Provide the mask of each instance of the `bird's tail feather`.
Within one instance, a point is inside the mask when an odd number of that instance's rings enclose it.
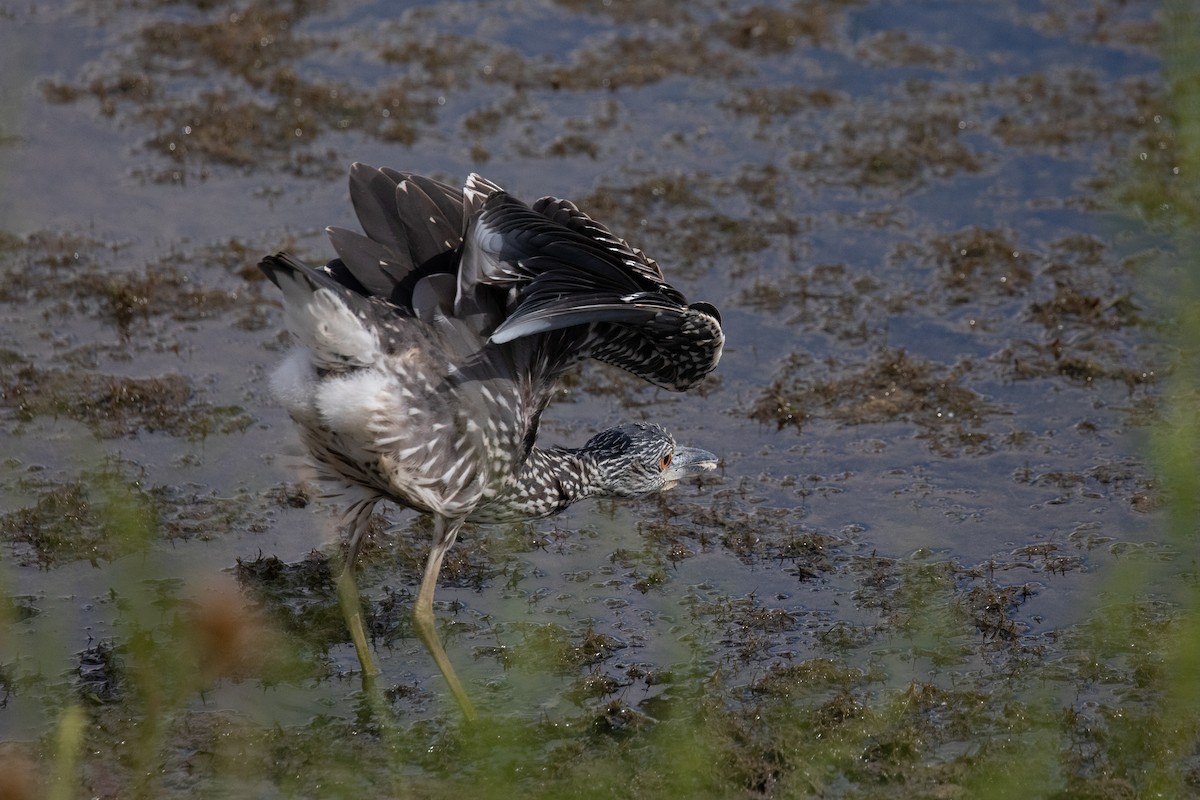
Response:
[[[386,168],[379,169],[356,163],[350,173],[350,196],[365,235],[335,227],[326,230],[338,255],[341,266],[367,294],[387,299],[401,307],[409,307],[413,285],[419,277],[413,273],[456,250],[461,243],[464,216],[462,192],[430,178]]]
[[[380,354],[379,343],[376,336],[364,322],[365,299],[342,286],[323,272],[312,268],[284,252],[263,259],[258,266],[283,292],[287,326],[297,340],[311,352],[315,367],[332,370],[366,366],[374,363]]]

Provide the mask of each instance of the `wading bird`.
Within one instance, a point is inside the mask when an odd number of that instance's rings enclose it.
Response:
[[[657,264],[567,201],[548,196],[528,206],[476,174],[460,190],[417,174],[353,165],[349,192],[364,235],[336,227],[327,230],[338,258],[317,269],[283,253],[267,257],[258,265],[283,294],[285,319],[296,345],[272,376],[272,391],[294,420],[321,480],[347,505],[345,532],[350,541],[338,590],[365,678],[376,674],[359,616],[353,566],[375,503],[385,499],[434,517],[434,538],[414,608],[415,627],[468,719],[476,715],[435,632],[432,601],[443,558],[465,522],[502,522],[551,516],[584,497],[641,497],[670,487],[686,477],[717,466],[710,452],[680,446],[657,424],[635,423],[604,430],[578,449],[537,447],[538,424],[564,369],[589,356],[623,368],[656,385],[680,392],[693,386],[717,366],[724,340],[718,310],[706,303],[690,304],[666,282]]]

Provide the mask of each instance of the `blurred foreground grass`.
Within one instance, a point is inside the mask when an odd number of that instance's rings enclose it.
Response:
[[[1186,797],[1200,792],[1200,588],[1196,568],[1197,501],[1200,491],[1200,186],[1191,176],[1200,175],[1200,16],[1187,2],[1167,5],[1163,40],[1170,137],[1159,152],[1133,155],[1123,200],[1129,213],[1150,221],[1166,242],[1158,264],[1146,273],[1145,296],[1161,297],[1163,348],[1172,358],[1148,448],[1163,494],[1163,536],[1176,554],[1171,559],[1118,559],[1086,623],[1064,632],[1054,653],[1024,652],[1003,661],[1003,668],[963,677],[937,668],[979,642],[979,627],[946,564],[901,563],[892,598],[899,608],[896,625],[871,641],[866,657],[853,641],[824,658],[773,667],[747,685],[731,685],[698,643],[663,670],[670,685],[651,709],[582,703],[573,718],[533,721],[516,709],[467,727],[450,712],[438,722],[410,723],[392,714],[386,694],[363,692],[355,719],[320,715],[295,726],[261,725],[244,715],[205,709],[200,699],[217,681],[297,684],[312,680],[299,633],[249,611],[233,588],[160,581],[150,546],[156,523],[133,486],[111,477],[90,487],[107,529],[126,539],[120,552],[143,550],[152,554],[113,565],[116,637],[73,655],[52,634],[32,637],[21,631],[21,601],[6,591],[0,571],[0,695],[23,698],[25,728],[0,745],[0,798],[77,797],[82,789],[112,797],[779,797]],[[551,663],[555,641],[547,635],[543,652],[521,660],[536,680],[539,663]],[[55,620],[36,623],[53,632]]]

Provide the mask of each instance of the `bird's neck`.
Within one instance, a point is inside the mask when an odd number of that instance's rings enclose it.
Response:
[[[556,448],[542,449],[535,446],[530,452],[519,472],[495,497],[484,502],[469,518],[474,522],[499,522],[544,517],[559,513],[578,500],[603,493],[599,467],[596,458],[584,449]]]

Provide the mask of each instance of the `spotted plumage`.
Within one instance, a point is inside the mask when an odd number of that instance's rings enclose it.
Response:
[[[685,476],[715,466],[714,455],[678,445],[659,425],[634,424],[604,431],[578,449],[537,447],[538,422],[564,369],[587,357],[615,364],[659,386],[682,391],[702,380],[718,363],[723,344],[720,316],[709,303],[688,304],[682,294],[666,283],[657,264],[564,199],[544,198],[529,207],[487,180],[472,174],[461,191],[419,175],[356,165],[351,170],[351,198],[364,234],[334,227],[328,231],[338,257],[322,268],[312,268],[283,253],[265,258],[259,266],[284,294],[285,319],[297,345],[272,377],[272,390],[296,423],[321,478],[347,501],[350,543],[345,573],[349,581],[366,520],[382,498],[435,517],[435,538],[414,613],[419,631],[467,715],[474,713],[433,631],[432,596],[441,562],[463,522],[495,522],[548,516],[588,496],[640,496],[667,488]],[[366,673],[372,670],[360,629],[354,639]]]

